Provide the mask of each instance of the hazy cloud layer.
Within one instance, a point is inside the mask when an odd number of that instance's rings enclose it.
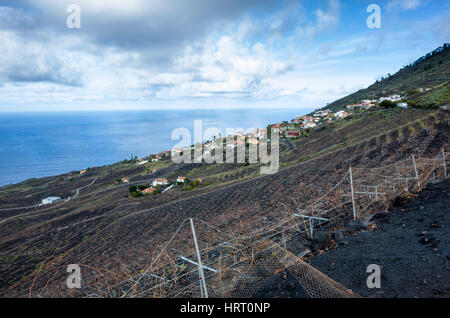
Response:
[[[15,1],[5,0],[0,5],[0,103],[11,108],[25,104],[48,105],[60,103],[82,108],[85,104],[157,106],[163,103],[186,106],[210,102],[210,107],[216,104],[245,105],[249,103],[311,107],[315,103],[324,103],[370,83],[380,73],[374,74],[375,66],[367,65],[382,45],[399,43],[410,35],[409,31],[388,29],[370,32],[365,26],[364,1],[344,2],[337,0],[307,1],[237,0],[218,1],[202,0],[129,0],[125,1],[89,0],[78,0],[81,10],[81,29],[66,28],[67,7],[73,0],[19,0]],[[420,6],[426,6],[426,2],[418,0],[391,0],[382,7],[387,11],[411,11]],[[437,25],[431,32],[441,40],[449,26],[437,15],[414,23],[426,26]],[[352,13],[355,19],[342,22],[343,10]],[[349,66],[359,59],[363,63],[360,67],[349,70]],[[363,21],[352,29],[347,25],[359,20]],[[391,71],[394,66],[386,64],[383,69]]]

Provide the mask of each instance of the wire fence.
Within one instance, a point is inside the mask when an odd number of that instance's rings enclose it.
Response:
[[[87,297],[257,297],[277,281],[287,272],[293,276],[309,297],[359,297],[359,295],[340,284],[307,263],[305,259],[311,252],[309,243],[314,237],[314,231],[325,226],[329,229],[341,226],[344,221],[351,219],[363,221],[370,220],[374,213],[386,211],[397,197],[420,189],[428,184],[447,178],[448,153],[443,149],[436,157],[428,158],[421,156],[414,156],[379,167],[351,167],[334,186],[328,188],[320,197],[300,202],[293,196],[286,202],[281,204],[281,212],[266,213],[264,217],[249,230],[247,228],[230,230],[226,225],[216,226],[205,220],[191,218],[183,220],[173,235],[151,258],[151,262],[135,276],[82,265],[86,268],[83,287],[77,293]],[[46,288],[57,276],[60,266],[47,266],[37,273],[29,294],[45,295]],[[45,281],[44,287],[32,292],[36,280]]]

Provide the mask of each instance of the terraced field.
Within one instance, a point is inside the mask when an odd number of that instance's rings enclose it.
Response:
[[[341,179],[349,167],[377,166],[406,158],[412,154],[433,157],[450,140],[449,113],[427,110],[396,111],[368,114],[315,131],[307,138],[298,140],[293,150],[283,150],[282,167],[278,173],[271,175],[258,175],[259,165],[231,164],[214,165],[200,164],[169,165],[153,175],[145,175],[145,167],[128,166],[121,164],[91,169],[85,174],[66,181],[73,174],[30,181],[2,188],[0,194],[0,294],[4,296],[27,296],[31,286],[42,295],[55,296],[76,295],[76,291],[66,289],[63,282],[67,276],[64,265],[75,263],[118,273],[125,278],[138,273],[149,264],[162,245],[171,237],[183,220],[190,217],[206,221],[224,233],[245,233],[286,215],[293,201],[306,202],[326,192]],[[161,175],[174,179],[179,175],[204,178],[203,186],[191,191],[170,190],[162,194],[135,198],[128,198],[128,185],[115,185],[115,179],[131,175],[131,184],[146,183]],[[51,283],[33,281],[42,266],[49,263],[62,265]],[[77,198],[51,207],[20,208],[37,204],[43,196],[58,195],[65,198],[75,195],[80,188]],[[208,236],[213,234],[205,227],[200,229],[198,235]]]

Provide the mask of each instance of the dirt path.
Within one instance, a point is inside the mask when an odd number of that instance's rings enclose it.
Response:
[[[34,211],[17,215],[4,219],[0,221],[0,225],[8,221],[18,218],[27,218],[25,217],[40,215],[39,213],[43,212],[50,209],[54,209],[55,207],[59,207],[78,197],[80,190],[81,190],[94,184],[97,179],[98,178],[94,178],[90,184],[89,182],[89,184],[76,189],[76,194],[72,197],[68,197],[67,199],[60,203],[55,204],[43,209],[36,211]],[[40,205],[31,206],[35,208],[43,206],[44,205],[38,204]],[[19,207],[17,208],[12,208],[8,210],[11,210],[22,209]],[[9,209],[5,209],[2,211],[4,211]]]

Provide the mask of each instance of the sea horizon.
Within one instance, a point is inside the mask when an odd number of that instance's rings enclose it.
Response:
[[[91,167],[109,165],[135,156],[142,157],[170,149],[179,141],[171,140],[171,133],[176,128],[187,128],[193,133],[194,120],[202,120],[204,128],[215,127],[223,131],[227,128],[241,128],[245,130],[252,128],[263,128],[271,124],[309,113],[314,108],[235,108],[233,109],[188,109],[118,110],[42,111],[38,112],[30,111],[2,112],[0,119],[0,133],[3,137],[0,146],[0,187],[21,182],[33,178],[54,176]]]

